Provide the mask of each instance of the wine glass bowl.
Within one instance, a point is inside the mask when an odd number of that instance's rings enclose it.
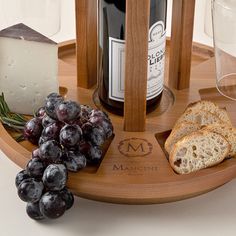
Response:
[[[6,28],[14,24],[23,23],[28,26],[46,36],[50,37],[54,35],[59,32],[61,23],[61,0],[14,0],[10,1],[6,0],[0,0],[0,6],[1,18],[0,29]]]
[[[212,13],[213,31],[214,45],[215,49],[216,67],[216,86],[219,92],[226,97],[231,99],[236,100],[236,2],[232,0],[212,0]]]

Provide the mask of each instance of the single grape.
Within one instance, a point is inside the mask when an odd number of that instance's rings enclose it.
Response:
[[[108,114],[98,109],[93,109],[90,114],[90,117],[98,116],[101,117],[108,119],[109,119],[108,115],[106,115]]]
[[[79,117],[81,109],[79,104],[73,101],[63,101],[57,106],[56,111],[57,119],[63,122],[67,123],[71,121],[75,120]]]
[[[41,121],[39,118],[34,118],[27,122],[24,128],[23,134],[25,139],[29,141],[33,144],[37,144],[40,137],[43,129]]]
[[[60,131],[63,126],[63,124],[62,123],[57,121],[57,122],[50,124],[46,127],[43,129],[42,134],[41,136],[44,141],[55,140],[59,141],[59,137]]]
[[[90,135],[90,141],[93,145],[98,146],[99,146],[103,145],[106,139],[106,135],[104,129],[101,127],[94,127],[91,134]]]
[[[35,220],[41,220],[45,219],[45,218],[41,212],[40,211],[39,206],[39,202],[34,203],[28,202],[26,206],[26,211],[29,217]]]
[[[47,126],[52,124],[56,122],[56,120],[51,118],[52,117],[50,117],[46,115],[46,117],[45,115],[43,119],[42,120],[42,124],[45,129]]]
[[[55,219],[63,215],[66,210],[67,207],[65,202],[60,195],[60,193],[59,192],[55,192],[49,191],[44,194],[40,200],[39,203],[40,213],[41,211],[43,215],[48,218]]]
[[[66,205],[66,210],[70,209],[73,205],[74,203],[74,197],[72,193],[66,188],[65,188],[63,189],[59,192],[59,193],[62,199],[65,201]]]
[[[60,144],[54,140],[50,140],[45,142],[40,146],[40,157],[44,162],[51,163],[59,163],[61,162],[62,150]]]
[[[46,112],[45,107],[40,107],[37,111],[36,110],[35,117],[42,119],[43,119],[46,114]]]
[[[31,178],[30,179],[26,179],[22,181],[18,187],[18,195],[22,201],[29,202],[35,202],[39,201],[42,195],[44,187],[42,182],[40,181],[36,181],[35,179]]]
[[[30,178],[30,177],[26,170],[23,170],[21,171],[16,175],[15,182],[16,187],[18,188],[18,187],[21,183],[23,181]]]
[[[102,159],[102,150],[97,146],[90,145],[90,148],[87,154],[87,156],[86,156],[89,163],[92,164],[96,165],[96,164],[100,163],[100,162]]]
[[[89,140],[90,139],[90,135],[93,129],[93,125],[89,122],[86,123],[81,126],[83,127],[81,127],[84,139]]]
[[[38,157],[31,159],[28,163],[26,169],[27,173],[32,177],[37,178],[41,178],[43,175],[45,169],[45,165],[42,160]]]
[[[48,95],[45,101],[45,108],[47,115],[54,119],[57,119],[56,110],[57,106],[63,101],[63,97],[60,95],[55,93],[51,93],[53,94]]]
[[[99,116],[94,116],[89,119],[89,122],[95,126],[99,126],[103,128],[106,134],[106,138],[108,139],[109,138],[113,135],[113,126],[110,120],[106,118]]]
[[[61,190],[65,187],[67,179],[67,171],[65,165],[61,164],[51,164],[45,169],[42,180],[43,180],[44,185],[48,188],[47,189],[54,191]]]
[[[64,163],[69,171],[76,172],[86,167],[86,157],[78,151],[68,151],[64,157],[63,159]]]
[[[60,142],[63,146],[68,147],[72,147],[76,145],[81,141],[82,137],[82,132],[81,128],[77,125],[66,125],[61,129],[60,134]]]
[[[84,138],[88,141],[90,141],[93,145],[98,146],[100,146],[105,142],[106,138],[106,134],[103,128],[99,126],[94,126],[89,123],[85,123],[82,127],[83,135],[84,133]]]
[[[105,120],[101,123],[103,124],[101,125],[104,130],[106,134],[106,138],[108,139],[108,138],[112,137],[114,130],[112,123],[109,121]]]

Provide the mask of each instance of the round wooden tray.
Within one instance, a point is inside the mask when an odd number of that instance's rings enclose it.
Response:
[[[236,175],[236,159],[229,159],[214,167],[206,169],[187,175],[178,175],[171,168],[168,162],[168,157],[163,149],[163,144],[168,134],[174,123],[189,103],[201,99],[208,99],[216,102],[222,106],[226,107],[231,117],[234,124],[236,123],[236,110],[234,109],[235,103],[227,100],[218,94],[214,86],[214,61],[212,49],[198,44],[194,44],[193,50],[191,84],[189,89],[178,91],[165,88],[163,97],[160,108],[147,116],[146,132],[123,132],[123,121],[122,117],[110,114],[115,130],[115,136],[104,149],[104,158],[99,167],[88,167],[78,173],[69,173],[68,187],[78,196],[91,199],[116,203],[135,204],[142,204],[161,203],[180,200],[195,196],[209,191],[233,179]],[[59,77],[60,85],[65,96],[71,99],[77,100],[82,104],[88,104],[92,106],[100,106],[96,93],[93,89],[89,90],[76,87],[76,75],[75,42],[70,41],[61,44],[59,48]],[[7,132],[0,123],[0,147],[3,151],[10,159],[23,168],[31,157],[31,150],[35,147],[25,141],[20,143],[15,142],[8,132]],[[166,65],[166,78],[168,78],[168,65]],[[167,42],[167,60],[168,56],[169,41]]]

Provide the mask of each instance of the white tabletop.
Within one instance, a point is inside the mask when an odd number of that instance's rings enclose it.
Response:
[[[18,198],[14,184],[15,176],[20,169],[12,162],[0,151],[0,188],[1,192],[0,197],[0,235],[3,236],[99,236],[132,236],[171,235],[192,236],[196,235],[221,236],[236,235],[236,181],[231,182],[211,192],[198,197],[178,202],[159,205],[133,206],[125,205],[118,205],[103,203],[77,198],[73,207],[62,217],[56,220],[51,220],[40,222],[33,221],[26,215],[25,208],[26,204]]]

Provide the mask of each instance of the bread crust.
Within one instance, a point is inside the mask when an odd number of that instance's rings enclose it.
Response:
[[[180,124],[181,123],[185,121],[187,121],[191,122],[196,123],[202,126],[211,124],[215,123],[219,123],[220,124],[225,123],[219,117],[212,113],[208,111],[204,110],[186,110],[182,115],[177,121],[174,127],[174,128]]]
[[[201,125],[199,125],[199,124],[187,121],[185,121],[178,124],[172,129],[171,133],[167,139],[165,143],[165,151],[166,149],[167,153],[171,153],[170,152],[172,148],[174,143],[178,142],[180,139],[189,134],[193,132],[201,129]]]
[[[226,123],[230,125],[232,125],[231,119],[230,118],[225,108],[221,108],[215,103],[211,101],[207,100],[200,100],[189,104],[185,110],[185,112],[187,112],[191,110],[205,110],[210,112],[216,115],[217,116]]]

